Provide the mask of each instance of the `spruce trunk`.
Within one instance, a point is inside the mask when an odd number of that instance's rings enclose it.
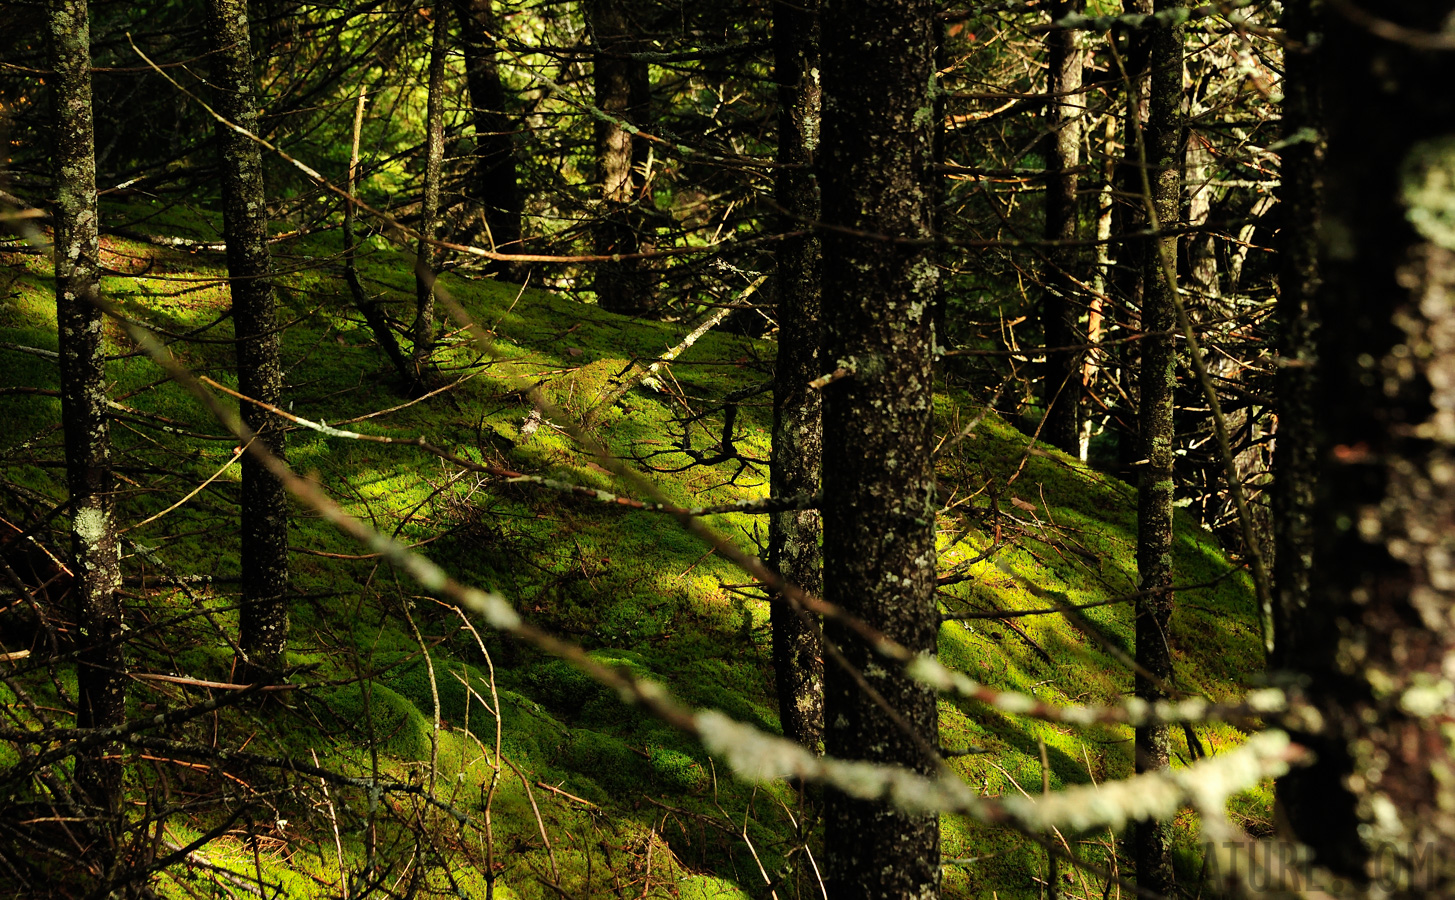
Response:
[[[260,147],[256,142],[228,127],[218,128],[224,228],[235,334],[239,391],[247,397],[277,406],[281,400],[283,378],[280,360],[280,338],[267,237],[267,213]],[[288,632],[288,504],[284,486],[251,452],[242,459],[241,522],[242,602],[239,645],[246,656],[241,674],[245,680],[271,680],[282,667]],[[252,75],[247,0],[209,0],[216,108],[229,122],[256,135],[259,115]],[[285,443],[281,419],[253,403],[241,403],[242,420],[256,435],[256,443],[281,458]]]
[[[776,262],[779,330],[775,374],[771,474],[772,496],[817,495],[820,487],[822,446],[821,393],[807,387],[821,372],[821,242],[816,233],[781,241]],[[819,28],[817,0],[802,5],[783,3],[774,5],[774,37],[780,108],[775,197],[782,212],[780,231],[799,231],[820,218],[818,188],[812,173],[820,129]],[[809,612],[790,607],[783,597],[775,597],[771,608],[774,661],[783,734],[811,748],[823,748],[823,653]],[[772,514],[769,524],[769,563],[785,579],[817,597],[822,591],[819,510],[789,510]]]
[[[934,5],[928,0],[829,0],[823,4],[823,139],[819,170],[824,221],[831,227],[823,232],[824,358],[853,371],[824,390],[824,578],[826,599],[915,652],[935,654],[937,629],[935,519],[937,506],[933,465],[933,313],[938,273],[928,240],[931,231]],[[934,692],[885,662],[841,622],[829,621],[825,632],[900,719],[887,715],[839,665],[825,667],[825,749],[830,756],[901,765],[926,774],[938,771],[937,707]],[[826,792],[826,877],[830,896],[838,899],[936,897],[940,882],[938,816],[899,809],[885,799],[858,799],[833,790]]]

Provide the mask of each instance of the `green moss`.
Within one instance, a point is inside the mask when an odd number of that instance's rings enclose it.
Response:
[[[767,604],[739,587],[747,578],[668,518],[491,478],[467,477],[414,447],[341,440],[299,429],[289,434],[289,462],[312,474],[348,512],[420,549],[462,581],[501,589],[534,625],[583,645],[597,661],[666,685],[684,702],[776,730]],[[247,710],[219,717],[220,740],[264,744],[355,773],[368,770],[364,744],[372,732],[385,770],[402,778],[427,758],[438,689],[441,778],[474,814],[490,778],[496,718],[460,681],[489,698],[488,666],[460,619],[372,557],[324,521],[299,507],[292,523],[294,606],[294,660],[317,665],[303,679],[337,686],[300,692],[296,710],[260,720]],[[577,838],[641,847],[660,820],[642,794],[712,817],[746,818],[765,867],[777,872],[794,829],[752,790],[713,770],[697,746],[566,663],[542,657],[480,627],[499,683],[501,748],[529,782],[553,785],[602,806],[602,815],[538,787],[536,798],[556,843],[563,884],[579,896],[601,893],[603,860],[573,848]],[[452,273],[442,283],[494,336],[489,352],[453,336],[436,353],[441,378],[472,377],[431,400],[344,426],[368,434],[429,441],[473,460],[629,494],[574,438],[544,422],[529,438],[519,431],[532,407],[521,389],[535,384],[579,421],[631,366],[681,341],[684,325],[624,319],[560,296]],[[1013,610],[1103,600],[1135,589],[1135,490],[1053,450],[1035,447],[994,413],[938,460],[941,494],[957,501],[940,520],[942,568],[984,553],[997,537],[990,497],[997,496],[1005,546],[942,595],[945,607]],[[1127,604],[1088,608],[1077,623],[1060,616],[945,624],[940,633],[941,660],[994,687],[1028,692],[1052,704],[1117,702],[1132,686],[1116,652],[1131,652],[1133,628]],[[352,309],[336,271],[280,274],[290,328],[282,335],[295,413],[336,423],[395,405],[388,365]],[[1132,771],[1129,730],[1110,726],[1066,730],[946,697],[939,703],[943,744],[989,751],[951,762],[970,784],[992,796],[1039,789],[1043,741],[1053,786],[1122,777]],[[1210,536],[1179,515],[1174,560],[1179,584],[1215,584],[1181,591],[1171,630],[1178,688],[1222,700],[1237,694],[1263,661],[1249,585]],[[145,591],[127,602],[154,622],[207,609],[132,660],[135,668],[225,681],[231,671],[237,585],[222,580],[206,589]],[[235,466],[186,505],[136,533],[174,573],[236,577],[240,570],[236,524],[239,474]],[[944,818],[945,897],[1032,896],[1045,855],[1012,833],[952,816]],[[232,385],[226,291],[166,280],[108,278],[107,290],[137,317],[180,332],[215,321],[214,344],[174,345],[184,363]],[[117,456],[147,467],[146,489],[122,493],[118,516],[133,523],[162,510],[209,477],[230,456],[232,441],[183,440],[141,427],[116,429]],[[756,864],[741,843],[663,829],[661,894],[724,898],[757,889]],[[641,389],[591,426],[611,454],[631,466],[682,467],[680,405]],[[769,377],[771,345],[711,332],[670,369],[695,410]],[[507,765],[492,807],[499,851],[512,862],[504,883],[524,898],[551,896],[532,876],[549,865],[521,779]],[[26,257],[7,270],[0,339],[40,347],[54,347],[54,304],[43,260]],[[220,429],[190,394],[163,380],[148,360],[116,359],[108,372],[129,405],[212,435]],[[647,474],[668,501],[691,506],[764,496],[767,472],[732,465]],[[304,895],[330,893],[338,862],[298,853],[262,861],[268,878]],[[54,397],[0,396],[8,427],[0,448],[15,446],[59,422]],[[122,208],[160,232],[213,239],[218,217],[159,205]],[[382,248],[361,258],[362,275],[387,298],[411,296],[414,279],[403,256]],[[116,246],[155,263],[156,274],[218,277],[222,259],[121,242]],[[735,442],[748,456],[767,457],[770,405],[754,400],[740,405]],[[6,478],[56,503],[65,495],[59,471],[14,461]],[[57,387],[50,361],[0,350],[14,384]],[[707,523],[753,554],[766,526],[761,516],[715,515]],[[980,411],[969,394],[957,390],[936,396],[939,431],[957,430]],[[1230,810],[1248,828],[1267,820],[1267,790],[1235,798]],[[484,895],[479,861],[453,855],[450,871],[467,894]],[[301,844],[332,847],[331,825],[293,813]],[[1221,724],[1200,731],[1214,753],[1243,739],[1238,730]],[[337,251],[335,234],[319,234],[288,251],[326,257]],[[138,715],[181,696],[150,688],[132,692]],[[1088,836],[1077,852],[1108,863],[1112,836]],[[692,433],[697,449],[717,440],[718,412]],[[43,680],[31,687],[38,703],[59,709],[64,702]],[[344,830],[345,855],[357,866],[363,842]],[[432,649],[433,687],[413,628]],[[365,808],[367,800],[343,790],[337,801]],[[74,670],[61,668],[68,696],[74,697]],[[767,788],[797,811],[786,788]],[[54,432],[40,446],[56,459]]]
[[[608,803],[612,796],[625,797],[641,790],[645,783],[648,769],[647,762],[621,739],[587,729],[574,729],[564,745],[560,764],[570,770],[588,774],[606,791],[604,798]]]
[[[711,777],[705,767],[692,757],[682,752],[666,748],[656,747],[649,751],[650,766],[656,783],[672,791],[698,793],[708,788],[711,783]]]
[[[372,737],[383,751],[406,760],[427,759],[430,752],[432,724],[409,699],[382,685],[365,683],[348,685],[322,694],[319,705],[325,714],[333,718],[335,727],[361,744],[366,744]]]
[[[747,900],[749,895],[732,882],[722,878],[704,875],[693,875],[680,879],[677,884],[679,900]]]

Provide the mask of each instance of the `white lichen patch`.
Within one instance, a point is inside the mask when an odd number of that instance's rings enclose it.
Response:
[[[93,545],[101,542],[108,532],[110,518],[108,514],[102,510],[94,508],[86,508],[77,512],[73,524],[74,533],[84,544]]]

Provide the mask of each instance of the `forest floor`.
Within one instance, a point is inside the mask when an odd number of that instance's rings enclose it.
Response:
[[[215,829],[217,836],[154,879],[160,895],[366,896],[370,889],[474,897],[525,897],[762,897],[819,896],[813,856],[819,849],[812,804],[786,786],[739,783],[693,743],[569,666],[466,620],[299,503],[292,524],[292,682],[297,688],[171,727],[162,736],[203,748],[237,748],[364,778],[374,772],[433,792],[448,810],[408,793],[379,794],[271,765],[128,750],[128,814],[154,817],[148,833],[160,857]],[[773,343],[715,331],[610,410],[597,405],[637,359],[651,360],[681,340],[692,324],[630,320],[553,293],[453,272],[441,282],[485,332],[483,342],[451,323],[435,357],[434,395],[409,405],[348,295],[335,231],[275,246],[289,409],[295,416],[402,443],[362,442],[299,426],[288,434],[288,461],[364,523],[412,544],[462,582],[498,589],[530,620],[611,663],[663,684],[682,701],[777,731],[767,603],[751,579],[665,515],[467,471],[407,443],[421,437],[463,458],[629,496],[636,493],[569,432],[583,427],[672,503],[698,507],[766,496],[771,393],[737,401],[733,461],[696,466],[720,444],[725,398],[771,382]],[[116,443],[134,717],[187,706],[225,692],[195,682],[230,682],[235,658],[239,471],[232,437],[109,322]],[[940,592],[945,611],[1009,611],[1110,600],[1135,591],[1135,491],[1123,482],[1037,444],[975,401],[984,392],[949,375],[938,399],[941,570],[967,576]],[[14,248],[0,254],[0,514],[11,523],[34,523],[65,497],[56,361],[21,349],[57,347],[49,259]],[[1114,703],[1131,691],[1132,620],[1126,601],[1085,609],[1082,623],[1057,615],[947,622],[939,636],[942,661],[985,684],[1060,704]],[[941,700],[942,744],[969,751],[950,764],[987,797],[1113,779],[1132,773],[1131,729],[1118,726],[1069,727],[1008,715],[965,700]],[[190,370],[235,388],[223,256],[105,236],[103,292],[127,314],[154,328]],[[1239,697],[1263,665],[1251,586],[1211,536],[1179,513],[1175,559],[1178,601],[1171,632],[1177,689],[1219,701]],[[1046,871],[1045,851],[1014,832],[949,815],[942,821],[946,897],[1037,897]],[[74,671],[45,663],[45,629],[19,604],[0,614],[3,648],[36,653],[9,673],[46,707],[73,708]],[[376,238],[358,260],[364,285],[407,322],[415,289],[410,263]],[[136,203],[109,207],[104,218],[149,235],[219,241],[215,219]],[[1065,835],[1070,851],[1116,874],[1127,874],[1117,834]],[[709,515],[707,524],[753,554],[767,542],[764,516]],[[1234,819],[1256,834],[1267,830],[1268,788],[1234,799]],[[1108,897],[1105,878],[1063,866],[1064,897]],[[1196,736],[1212,755],[1244,739],[1230,725],[1203,725]],[[1196,828],[1179,822],[1184,877],[1197,879]],[[575,421],[542,418],[528,395],[535,386]],[[66,601],[52,590],[47,616],[66,641]],[[1181,731],[1173,733],[1177,766],[1193,758]],[[14,723],[31,715],[1,688]],[[64,557],[62,528],[41,534]],[[15,765],[14,749],[0,744],[0,768]]]

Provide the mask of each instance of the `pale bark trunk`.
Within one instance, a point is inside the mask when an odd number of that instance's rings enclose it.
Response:
[[[807,385],[821,374],[821,243],[816,233],[780,242],[777,261],[777,308],[779,331],[775,373],[771,479],[773,496],[815,495],[820,489],[822,445],[821,394]],[[818,149],[820,113],[818,2],[811,0],[804,4],[777,3],[774,7],[774,41],[780,105],[777,162],[776,200],[783,211],[780,230],[799,231],[820,218],[818,191],[812,171]],[[793,610],[781,596],[772,604],[773,653],[783,734],[811,748],[821,749],[823,739],[823,651],[806,612]],[[787,580],[816,597],[822,590],[820,537],[821,521],[819,510],[795,510],[772,514],[769,525],[769,563]]]
[[[629,56],[639,45],[625,11],[624,0],[589,0],[587,6],[596,51],[592,65],[596,107],[606,114],[595,121],[598,173],[602,187],[602,205],[593,227],[595,252],[602,255],[637,254],[648,250],[651,244],[641,206],[648,201],[640,169],[648,149],[645,140],[634,138],[631,129],[645,128],[650,116],[650,82],[648,65]],[[629,314],[643,313],[652,306],[654,290],[651,270],[638,258],[597,264],[594,283],[599,305],[610,311]]]
[[[226,127],[219,128],[224,224],[236,343],[239,391],[248,397],[278,406],[281,399],[283,378],[280,360],[280,339],[267,238],[266,202],[259,144]],[[243,674],[249,679],[269,679],[281,669],[288,636],[288,502],[282,483],[250,453],[242,459],[241,523],[242,602],[239,644],[246,656]],[[247,0],[209,0],[216,108],[227,120],[256,135],[258,114],[252,75]],[[281,419],[246,401],[240,406],[243,420],[269,452],[281,456],[285,447]]]
[[[427,91],[425,175],[416,263],[416,316],[413,326],[413,342],[412,353],[416,379],[422,379],[434,346],[434,294],[435,262],[438,255],[432,243],[436,236],[440,204],[440,186],[444,147],[443,96],[446,43],[447,31],[443,11],[435,8]]]
[[[824,221],[836,229],[824,231],[825,358],[855,371],[824,390],[824,574],[826,599],[917,653],[935,654],[938,618],[935,600],[935,481],[932,463],[933,336],[932,315],[938,275],[933,256],[922,242],[931,232],[928,182],[932,174],[934,4],[928,0],[828,0],[823,5],[823,141],[819,167]],[[825,668],[825,750],[833,757],[899,764],[927,774],[938,770],[936,695],[884,661],[842,624],[830,620],[825,633],[909,726],[902,730],[838,665]],[[901,810],[885,799],[862,800],[829,790],[826,797],[826,878],[834,898],[934,898],[940,883],[938,816]],[[904,243],[884,241],[878,235],[910,238]]]

